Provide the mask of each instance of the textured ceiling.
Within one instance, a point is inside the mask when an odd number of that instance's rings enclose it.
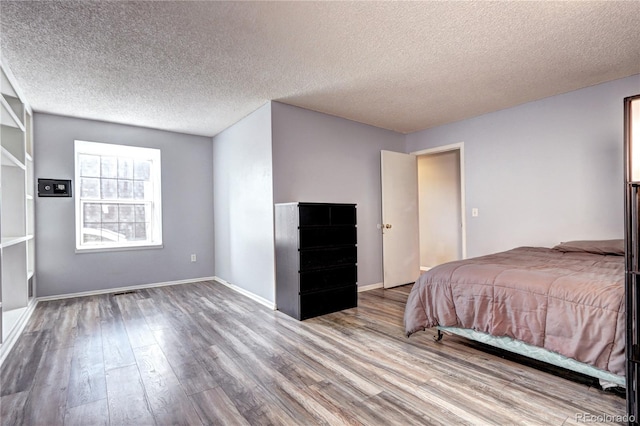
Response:
[[[640,1],[500,2],[126,2],[16,2],[0,0],[1,55],[12,70],[34,110],[210,136],[217,134],[271,99],[392,130],[407,133],[513,106],[521,103],[640,73]]]

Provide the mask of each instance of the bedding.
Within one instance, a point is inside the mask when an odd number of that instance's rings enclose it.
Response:
[[[578,249],[567,251],[557,245],[556,248],[522,247],[499,253],[440,265],[422,274],[410,292],[405,309],[404,323],[407,336],[424,329],[436,326],[465,328],[497,336],[506,336],[565,356],[623,377],[625,370],[624,256],[615,250],[596,253],[591,250]]]
[[[594,241],[586,240],[563,242],[555,246],[553,249],[565,252],[582,252],[607,255],[615,255],[624,256],[624,240],[620,239],[618,240],[600,240]]]

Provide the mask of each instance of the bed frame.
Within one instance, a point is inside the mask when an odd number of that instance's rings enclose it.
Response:
[[[453,334],[510,352],[514,353],[582,374],[599,379],[601,387],[604,389],[616,386],[625,387],[625,377],[617,375],[612,373],[575,360],[554,352],[519,341],[506,336],[501,337],[497,337],[484,333],[473,330],[454,327],[447,327],[437,326],[437,336],[433,337],[436,341],[440,341],[445,333]]]

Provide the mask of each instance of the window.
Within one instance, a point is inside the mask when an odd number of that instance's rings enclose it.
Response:
[[[154,149],[81,141],[75,141],[76,246],[77,251],[100,250],[158,246],[162,246],[160,150]]]

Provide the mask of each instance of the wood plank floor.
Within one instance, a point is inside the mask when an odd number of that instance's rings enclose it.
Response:
[[[166,425],[173,424],[274,425],[384,425],[519,424],[564,425],[584,423],[585,416],[610,424],[625,413],[625,399],[598,389],[590,380],[572,375],[567,379],[483,350],[467,340],[451,336],[436,344],[431,330],[405,338],[401,320],[410,285],[390,290],[374,290],[358,294],[360,307],[300,322],[266,308],[214,281],[191,284],[148,289],[125,294],[112,294],[39,303],[25,330],[0,370],[2,425]]]

